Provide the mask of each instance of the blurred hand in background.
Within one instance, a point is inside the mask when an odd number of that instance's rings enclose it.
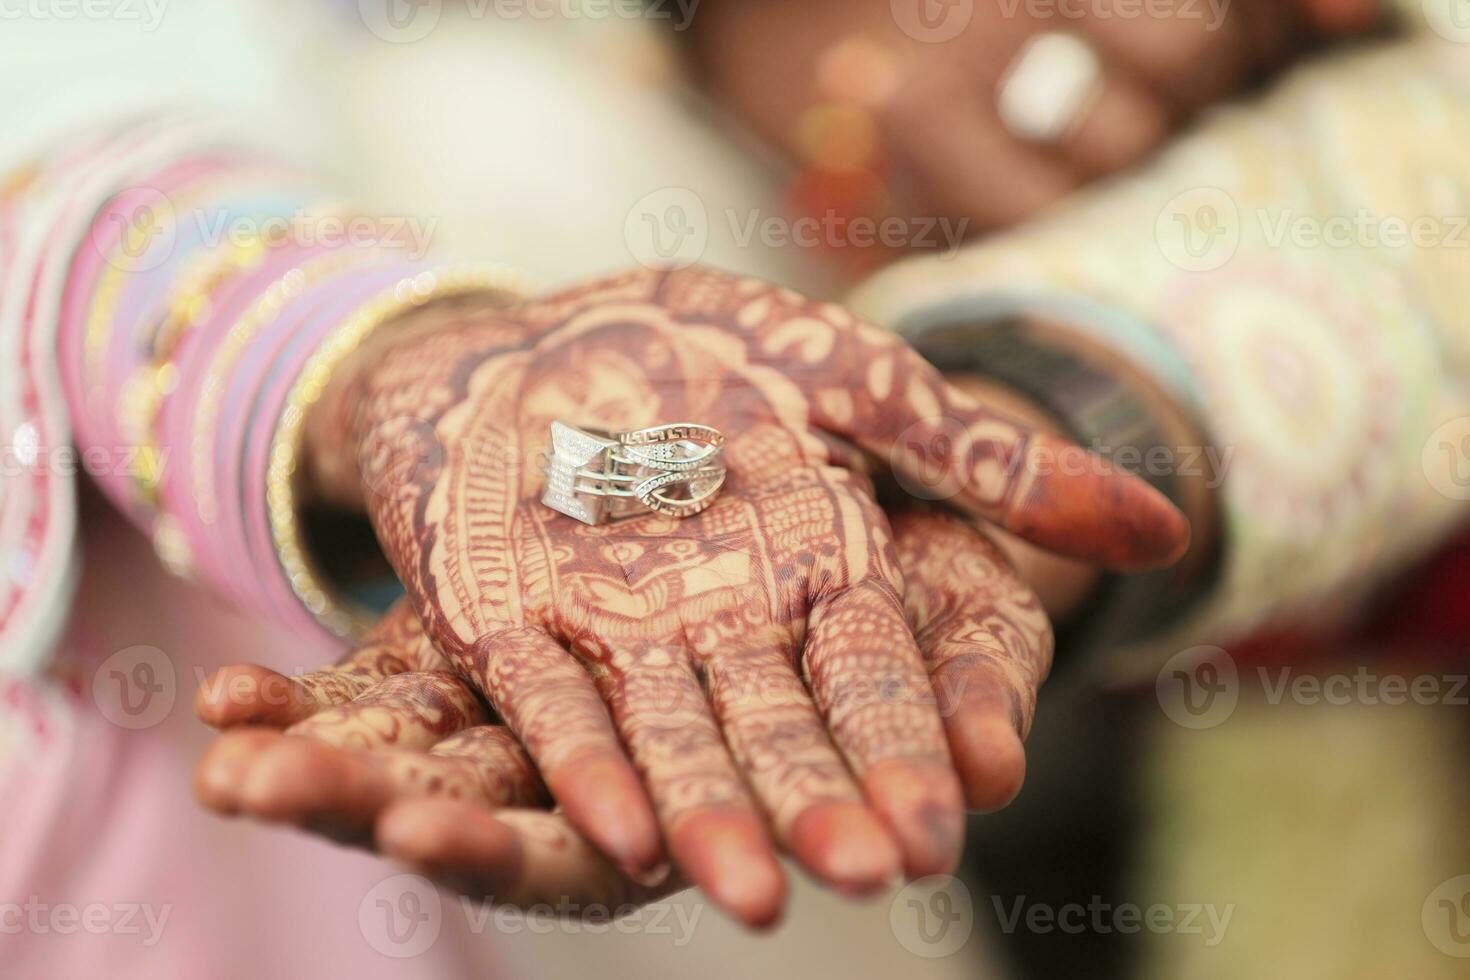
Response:
[[[776,0],[708,0],[695,23],[692,49],[696,72],[715,97],[800,167],[791,206],[807,214],[964,220],[971,235],[1016,224],[1090,180],[1121,171],[1147,157],[1197,111],[1249,88],[1298,56],[1336,38],[1366,31],[1378,21],[1378,0],[817,0],[799,3]]]

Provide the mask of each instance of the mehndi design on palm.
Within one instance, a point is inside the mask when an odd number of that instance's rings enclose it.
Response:
[[[743,921],[767,922],[781,907],[785,887],[773,845],[781,844],[818,877],[854,893],[876,889],[900,871],[920,875],[950,870],[961,845],[964,796],[921,652],[904,615],[904,583],[888,522],[876,503],[867,473],[874,459],[904,472],[947,473],[956,492],[950,503],[1040,544],[1116,567],[1143,567],[1177,558],[1188,535],[1181,515],[1145,484],[1097,465],[1072,469],[1034,465],[1079,450],[1028,429],[950,390],[931,367],[895,338],[835,307],[764,283],[698,269],[667,273],[639,270],[509,312],[464,310],[388,348],[353,388],[355,436],[344,444],[362,452],[368,512],[433,646],[476,688],[522,742],[571,824],[634,878],[655,880],[667,849],[682,872]],[[694,419],[724,431],[728,479],[716,505],[683,521],[657,515],[591,528],[543,507],[539,457],[556,418],[603,429],[631,429]],[[408,467],[378,450],[406,426],[431,429],[433,450]]]

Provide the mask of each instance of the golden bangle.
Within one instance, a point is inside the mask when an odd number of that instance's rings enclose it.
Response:
[[[279,562],[296,595],[319,622],[338,636],[361,636],[373,618],[366,610],[348,609],[326,589],[302,540],[294,482],[301,456],[305,422],[311,407],[320,399],[337,367],[375,330],[413,310],[440,299],[480,293],[505,305],[529,295],[529,283],[522,275],[500,266],[458,266],[424,272],[404,279],[358,309],[331,333],[307,362],[288,395],[271,442],[267,474],[267,499],[271,530]]]

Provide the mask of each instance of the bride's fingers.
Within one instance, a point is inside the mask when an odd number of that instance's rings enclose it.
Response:
[[[224,815],[235,815],[241,812],[240,799],[244,780],[254,762],[266,748],[285,736],[273,729],[241,727],[216,737],[208,746],[195,769],[193,789],[196,797],[204,806]]]
[[[688,887],[674,874],[655,887],[642,887],[625,876],[575,830],[561,814],[512,809],[494,813],[456,801],[434,799],[397,801],[378,818],[375,837],[382,854],[410,865],[471,898],[517,907],[544,905],[569,916],[619,914]]]
[[[381,750],[392,745],[407,749],[427,748],[441,743],[447,736],[485,720],[484,710],[473,692],[458,678],[443,672],[411,672],[392,675],[363,692],[356,701],[326,709],[287,730],[292,733],[326,744]],[[206,752],[196,770],[196,793],[204,804],[227,814],[249,809],[243,802],[246,785],[262,755],[286,736],[256,727],[240,727],[217,738]]]
[[[1169,565],[1181,557],[1189,543],[1189,522],[1166,497],[1143,480],[1120,470],[1100,456],[995,411],[946,383],[938,371],[907,345],[876,327],[856,321],[845,327],[844,368],[835,374],[844,391],[828,388],[813,393],[814,421],[888,463],[902,481],[919,481],[927,494],[984,518],[1045,549],[1122,571]],[[847,314],[840,312],[829,315],[839,323]]]
[[[538,766],[547,785],[572,824],[630,875],[645,878],[659,873],[665,860],[658,823],[646,792],[615,731],[606,707],[586,671],[552,636],[534,628],[510,628],[477,642],[463,673],[472,677]]]
[[[865,894],[885,886],[901,872],[900,855],[887,829],[867,805],[853,776],[833,745],[826,728],[796,670],[798,659],[790,643],[782,640],[740,651],[723,651],[706,672],[710,699],[731,753],[768,816],[778,841],[815,877],[849,894]]]
[[[730,757],[698,681],[682,650],[625,651],[611,657],[613,663],[633,666],[609,668],[598,682],[624,741],[651,795],[673,858],[689,880],[740,921],[759,928],[775,921],[784,906],[787,885],[767,829]]]
[[[412,670],[438,669],[444,665],[441,657],[424,636],[418,620],[408,603],[399,603],[378,622],[361,644],[332,666],[292,677],[262,666],[246,664],[221,668],[202,683],[195,697],[196,713],[206,724],[222,729],[243,725],[290,726],[325,709],[348,702],[388,676]]]
[[[959,519],[933,510],[901,513],[892,518],[900,561],[906,575],[906,610],[925,659],[969,808],[987,812],[1007,805],[1019,791],[1025,775],[1024,741],[1034,716],[1038,691],[1052,663],[1053,630],[1036,596],[1016,576],[997,547]]]
[[[923,660],[904,616],[902,601],[892,585],[875,576],[817,600],[812,611],[804,658],[807,681],[834,741],[863,785],[868,800],[886,822],[900,844],[905,872],[913,878],[953,871],[963,845],[964,811],[961,791],[948,754],[944,731],[930,691]]]
[[[282,734],[252,745],[253,755],[241,768],[232,810],[267,821],[292,824],[328,834],[333,838],[365,845],[370,841],[372,824],[378,814],[394,800],[423,796],[444,797],[486,808],[546,806],[551,801],[533,765],[507,730],[499,726],[477,726],[452,736],[429,751],[384,748],[370,752],[346,749],[305,738]]]
[[[442,671],[395,673],[372,686],[348,703],[323,710],[288,728],[287,733],[346,748],[371,749],[386,747],[406,749],[428,749],[453,733],[488,720],[484,708],[475,694],[458,676]]]

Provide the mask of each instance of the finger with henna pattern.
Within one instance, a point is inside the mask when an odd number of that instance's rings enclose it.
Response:
[[[533,766],[506,730],[498,726],[477,726],[450,737],[431,751],[385,748],[370,752],[341,748],[312,739],[284,735],[259,746],[239,785],[237,808],[259,819],[316,829],[331,828],[332,837],[366,846],[370,840],[372,823],[380,812],[395,800],[424,796],[446,797],[487,808],[545,806],[550,799]]]
[[[654,649],[612,654],[610,667],[598,680],[620,733],[645,781],[665,831],[672,857],[685,876],[739,921],[758,927],[775,921],[785,903],[786,883],[766,827],[733,764],[699,684],[682,652]]]
[[[907,577],[905,606],[925,660],[970,809],[989,812],[1007,805],[1019,791],[1025,774],[1024,741],[1034,716],[1038,692],[1051,666],[1054,642],[1051,626],[1034,593],[1016,577],[1000,550],[972,527],[946,513],[918,510],[893,516],[896,546]]]
[[[691,268],[668,273],[658,289],[661,297],[690,323],[714,321],[736,327],[748,336],[753,358],[775,365],[803,387],[810,423],[854,443],[904,476],[945,493],[950,503],[993,522],[1042,547],[1113,568],[1129,571],[1171,564],[1184,555],[1190,537],[1187,519],[1161,494],[1144,481],[1114,468],[1105,459],[993,410],[950,386],[935,368],[897,336],[864,321],[840,307],[750,279],[735,279],[709,269]]]
[[[550,790],[573,824],[631,876],[645,879],[658,876],[665,863],[663,844],[652,804],[622,746],[604,704],[588,674],[557,641],[537,628],[525,627],[494,632],[475,644],[463,669],[477,684],[535,761]]]
[[[795,671],[796,657],[790,643],[777,643],[734,655],[727,652],[706,672],[710,698],[731,753],[768,816],[777,840],[813,875],[847,894],[862,895],[881,889],[900,874],[901,865],[897,847],[884,823],[869,809],[856,782],[832,742],[812,700]]]
[[[453,733],[488,721],[486,713],[478,698],[457,675],[442,671],[400,673],[387,677],[348,703],[321,711],[287,729],[287,734],[309,737],[317,741],[346,748],[370,750],[385,746],[406,749],[428,749]]]
[[[221,668],[202,683],[196,695],[195,708],[198,717],[211,727],[226,729],[241,725],[291,726],[329,707],[345,704],[388,676],[408,671],[442,669],[448,665],[425,637],[417,617],[406,603],[399,603],[372,628],[362,645],[348,652],[336,665],[292,677],[259,665],[243,664]]]
[[[676,872],[652,888],[639,885],[622,874],[559,814],[522,810],[509,810],[493,813],[457,801],[423,799],[398,802],[387,809],[377,821],[376,838],[380,850],[387,856],[413,866],[463,894],[505,906],[526,908],[537,904],[577,911],[610,909],[617,915],[688,887]]]
[[[245,726],[218,737],[206,752],[196,770],[196,791],[206,805],[225,813],[244,811],[269,819],[286,819],[278,811],[291,811],[290,799],[309,799],[317,789],[312,772],[330,770],[319,754],[296,748],[288,761],[301,761],[306,778],[280,762],[264,769],[270,777],[257,775],[262,759],[293,735],[296,742],[321,748],[344,745],[367,750],[426,750],[464,728],[485,721],[484,710],[474,693],[456,676],[442,672],[409,672],[392,675],[370,688],[356,701],[324,710],[287,730],[288,734]]]
[[[869,802],[884,819],[900,845],[905,872],[912,878],[953,872],[963,844],[964,816],[962,793],[951,764],[942,724],[935,706],[921,656],[905,619],[897,591],[887,582],[873,577],[816,601],[803,660],[808,683],[835,742],[862,783]]]

